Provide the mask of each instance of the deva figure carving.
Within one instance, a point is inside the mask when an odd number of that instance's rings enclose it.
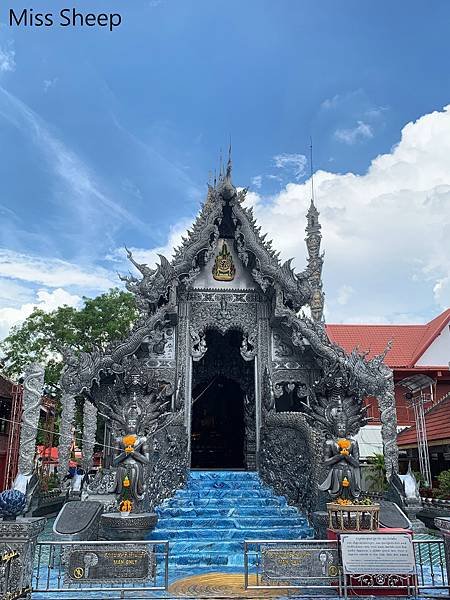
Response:
[[[325,434],[323,465],[327,470],[326,477],[319,486],[320,491],[328,492],[330,499],[344,503],[350,503],[358,499],[361,493],[361,475],[358,443],[354,437],[362,426],[367,423],[368,419],[365,414],[366,408],[358,395],[352,395],[344,384],[343,377],[329,374],[315,386],[319,393],[313,394],[310,405],[304,405],[307,419],[310,424],[320,428]]]
[[[117,382],[113,393],[110,393],[107,402],[101,401],[102,409],[109,420],[117,453],[113,461],[114,480],[108,492],[115,493],[118,499],[125,498],[130,502],[134,512],[141,512],[147,510],[148,498],[148,485],[152,458],[153,436],[158,429],[167,425],[170,414],[170,397],[172,390],[170,385],[160,385],[156,382],[143,381],[132,373],[130,377],[131,381],[124,384]]]
[[[114,458],[113,465],[117,468],[116,475],[116,484],[114,492],[121,495],[123,490],[124,485],[130,488],[128,491],[133,501],[137,504],[144,499],[146,489],[147,469],[150,462],[150,454],[147,436],[143,435],[139,435],[141,411],[136,402],[133,402],[125,413],[125,426],[115,440],[119,448],[122,448],[121,452]]]
[[[332,501],[340,498],[344,500],[354,500],[359,498],[361,491],[361,479],[358,442],[350,436],[348,426],[348,419],[341,404],[330,410],[331,430],[332,437],[326,440],[324,447],[324,457],[323,464],[329,471],[323,483],[318,486],[320,491],[327,491]]]

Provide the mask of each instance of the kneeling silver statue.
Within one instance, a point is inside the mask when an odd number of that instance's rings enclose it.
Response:
[[[341,376],[327,373],[323,379],[317,383],[316,393],[311,397],[309,405],[304,405],[307,420],[310,424],[320,428],[325,434],[326,440],[324,444],[323,465],[328,471],[324,480],[318,487],[320,491],[327,492],[331,500],[347,503],[358,500],[361,494],[361,474],[358,443],[354,437],[362,426],[366,424],[368,420],[365,413],[366,409],[360,396],[350,393]]]
[[[324,482],[318,486],[320,491],[327,491],[331,499],[334,500],[341,498],[345,500],[351,500],[358,499],[361,493],[361,473],[359,459],[359,453],[358,442],[350,437],[348,433],[347,417],[340,406],[332,416],[333,433],[333,437],[325,442],[324,451],[324,464],[329,470]]]

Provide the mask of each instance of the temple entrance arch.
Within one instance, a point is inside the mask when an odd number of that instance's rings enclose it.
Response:
[[[208,382],[207,387],[199,386],[193,391],[193,398],[199,398],[193,403],[191,442],[191,467],[207,469],[243,469],[245,456],[244,439],[245,430],[244,421],[244,394],[238,382],[226,377],[218,376]]]
[[[255,469],[255,398],[254,361],[245,361],[241,354],[243,335],[239,330],[230,330],[224,334],[214,329],[205,331],[206,352],[202,358],[193,364],[191,430],[191,467],[207,469]]]

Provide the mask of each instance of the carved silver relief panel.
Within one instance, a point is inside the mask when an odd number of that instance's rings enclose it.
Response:
[[[238,329],[245,333],[252,333],[256,328],[257,317],[256,302],[257,294],[248,292],[240,293],[235,292],[229,293],[222,292],[216,293],[207,292],[194,292],[188,295],[198,299],[192,300],[191,309],[191,322],[196,335],[209,328],[216,329],[224,334],[231,329]]]

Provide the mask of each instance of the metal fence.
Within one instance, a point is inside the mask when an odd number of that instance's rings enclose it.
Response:
[[[446,565],[444,541],[438,538],[430,538],[426,539],[413,539],[413,543],[416,565],[416,571],[417,591],[421,593],[436,590],[446,590],[450,594],[448,575]]]
[[[394,574],[386,575],[361,574],[357,576],[346,574],[343,568],[339,541],[319,540],[249,540],[244,542],[244,581],[246,590],[278,590],[283,591],[296,590],[301,596],[316,595],[322,589],[327,595],[333,592],[340,597],[355,596],[373,596],[374,592],[387,596],[391,594],[418,597],[441,595],[449,596],[450,591],[445,558],[444,542],[441,538],[413,539],[415,575]]]
[[[301,540],[297,541],[289,540],[253,540],[244,542],[244,586],[246,590],[297,590],[301,592],[308,590],[337,590],[340,596],[343,589],[342,572],[340,568],[339,553],[339,546],[337,541],[321,540]],[[304,560],[306,553],[312,552],[324,558],[317,571]]]
[[[130,593],[133,599],[149,597],[149,592],[167,591],[169,579],[168,565],[169,555],[169,541],[132,541],[42,541],[37,544],[32,582],[33,599],[48,599],[52,593],[56,599],[82,598],[105,598],[108,592],[108,598],[128,598]]]
[[[259,590],[263,595],[267,590],[296,591],[302,596],[317,595],[322,591],[325,595],[336,595],[340,597],[372,595],[375,588],[385,596],[394,591],[399,595],[418,596],[449,595],[450,591],[445,558],[444,541],[438,538],[413,539],[415,563],[415,574],[407,576],[396,574],[380,577],[373,575],[350,575],[345,573],[342,566],[340,545],[338,541],[322,540],[253,540],[244,542],[244,587],[258,595]],[[94,598],[104,600],[107,594],[108,598],[150,598],[155,592],[168,592],[169,578],[169,541],[110,541],[76,542],[42,541],[37,544],[32,584],[33,600]],[[176,577],[176,573],[170,573],[172,579]]]

